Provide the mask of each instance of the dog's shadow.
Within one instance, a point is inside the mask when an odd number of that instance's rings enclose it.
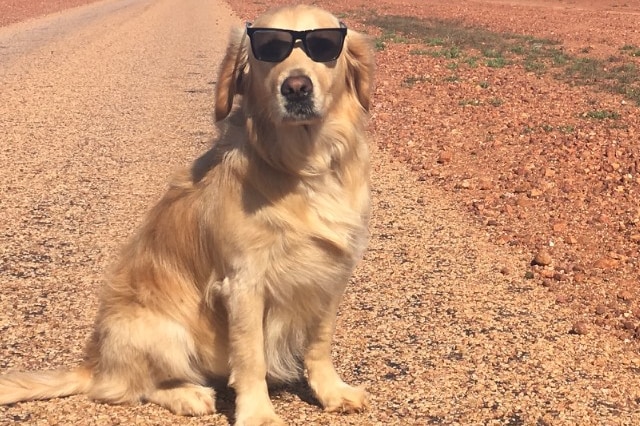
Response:
[[[220,380],[212,380],[209,384],[215,391],[215,404],[216,412],[226,417],[230,425],[235,423],[235,399],[236,395],[233,389],[227,385],[226,381]],[[316,398],[311,388],[306,380],[301,380],[287,384],[269,385],[269,395],[272,399],[277,397],[282,394],[287,393],[295,395],[302,401],[308,404],[322,408],[321,404]]]

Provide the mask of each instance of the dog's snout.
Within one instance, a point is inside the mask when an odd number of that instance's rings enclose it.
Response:
[[[313,84],[310,78],[306,76],[290,76],[285,79],[280,90],[282,95],[288,100],[299,100],[304,99],[311,95],[313,91]]]

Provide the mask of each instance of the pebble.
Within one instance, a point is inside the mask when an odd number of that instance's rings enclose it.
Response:
[[[478,189],[483,190],[488,190],[493,189],[493,184],[490,178],[480,178],[478,181]]]
[[[578,321],[573,324],[571,331],[572,334],[582,335],[586,335],[588,332],[588,327],[586,322],[584,321]]]
[[[559,221],[560,222],[555,222],[552,226],[553,231],[556,232],[564,232],[567,228],[567,222]]]
[[[539,197],[544,193],[542,190],[535,188],[530,190],[529,194],[531,198],[535,198]]]
[[[452,159],[453,155],[451,151],[442,150],[440,153],[437,160],[438,163],[443,164],[450,163]]]
[[[554,271],[549,269],[541,269],[540,272],[539,272],[542,277],[547,278],[553,278],[554,276]]]
[[[553,279],[554,279],[557,281],[565,281],[567,278],[568,277],[564,274],[559,272],[555,272],[553,275]]]
[[[617,295],[618,298],[624,301],[630,301],[633,299],[633,295],[627,290],[621,290]]]
[[[550,265],[552,262],[552,258],[550,254],[547,250],[543,249],[541,249],[534,257],[532,262],[534,265],[545,266]]]
[[[603,269],[613,269],[617,267],[618,265],[618,261],[609,257],[603,257],[596,260],[593,265],[594,268]]]

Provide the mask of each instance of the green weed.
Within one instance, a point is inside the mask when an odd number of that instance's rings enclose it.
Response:
[[[593,110],[582,114],[582,117],[600,120],[611,119],[615,120],[620,118],[620,114],[614,111],[608,110]]]
[[[406,77],[403,81],[402,85],[406,87],[412,87],[416,84],[425,82],[429,80],[427,77],[423,76],[409,76],[411,77]]]
[[[458,69],[458,67],[459,67],[457,62],[451,62],[446,65],[447,70],[448,69],[454,71]]]
[[[408,43],[411,41],[409,38],[402,36],[402,35],[392,31],[386,31],[375,39],[375,46],[376,50],[384,50],[388,42],[397,43]]]
[[[474,56],[469,56],[464,59],[464,63],[471,68],[477,68],[478,66],[478,58]]]
[[[413,55],[431,55],[432,51],[431,50],[423,49],[412,49],[409,53]]]
[[[570,134],[574,132],[575,131],[575,127],[572,125],[562,125],[557,128],[561,133],[568,134]]]
[[[634,57],[640,57],[640,47],[639,47],[635,45],[625,45],[620,48],[622,52]]]
[[[503,57],[498,57],[494,58],[491,58],[487,60],[486,65],[491,68],[501,68],[505,67],[508,63],[508,61]]]
[[[458,104],[461,106],[479,106],[481,102],[477,99],[463,99],[458,102]]]

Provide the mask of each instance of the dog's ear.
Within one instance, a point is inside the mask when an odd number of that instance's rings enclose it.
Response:
[[[227,117],[230,112],[233,105],[234,95],[243,93],[243,86],[248,65],[246,41],[246,33],[244,29],[237,28],[232,30],[225,56],[222,61],[216,86],[215,109],[215,120],[219,121]]]
[[[347,75],[347,86],[356,96],[363,108],[368,112],[370,107],[371,95],[373,89],[375,65],[375,58],[372,44],[367,37],[355,31],[349,30],[345,41],[346,45]]]

